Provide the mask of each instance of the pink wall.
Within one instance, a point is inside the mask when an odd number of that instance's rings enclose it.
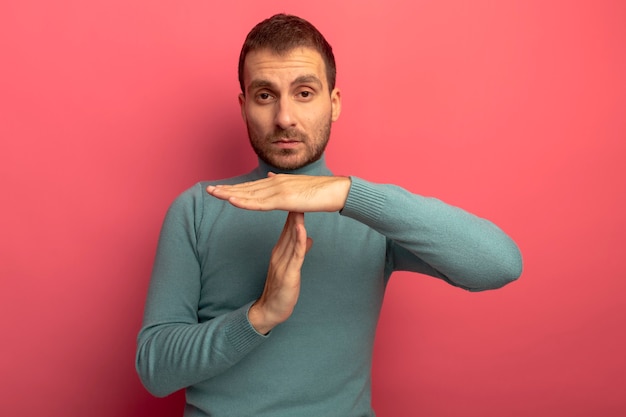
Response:
[[[434,195],[493,220],[517,240],[526,259],[523,279],[497,292],[470,294],[424,277],[398,273],[390,284],[376,344],[374,400],[379,416],[617,416],[626,413],[625,276],[626,192],[626,3],[619,1],[353,1],[281,2],[227,1],[218,7],[207,1],[59,1],[27,0],[0,4],[0,176],[2,195],[0,223],[0,325],[0,415],[122,417],[181,415],[181,395],[156,400],[143,390],[134,372],[134,349],[160,223],[172,198],[198,180],[230,176],[254,165],[237,106],[236,59],[245,34],[257,21],[281,10],[309,18],[328,36],[337,54],[345,110],[334,129],[327,160],[337,173],[357,175],[373,181],[396,183],[421,194]]]

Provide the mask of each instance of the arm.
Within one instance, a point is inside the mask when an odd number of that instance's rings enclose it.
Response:
[[[264,291],[258,300],[249,303],[236,310],[201,323],[198,320],[198,302],[201,290],[201,267],[198,260],[196,236],[203,213],[202,197],[189,190],[176,200],[168,212],[161,233],[147,300],[143,327],[139,333],[136,360],[137,371],[144,385],[153,395],[162,396],[212,377],[226,370],[251,352],[266,339],[265,335],[290,316],[299,296],[300,272],[305,255],[312,245],[312,240],[306,236],[303,213],[289,213],[282,233],[272,252]]]
[[[420,196],[393,185],[375,184],[353,177],[352,184],[346,203],[341,213],[370,226],[390,239],[390,255],[394,270],[407,270],[424,273],[441,278],[453,285],[472,291],[478,291],[499,288],[518,278],[521,274],[522,260],[518,247],[504,232],[491,222],[433,198]]]
[[[153,395],[164,396],[177,390],[217,375],[236,363],[264,341],[264,336],[257,333],[248,321],[247,313],[251,303],[227,314],[199,323],[198,318],[198,302],[200,295],[200,266],[197,255],[196,230],[203,215],[202,190],[198,186],[180,196],[171,206],[163,224],[146,302],[143,326],[139,334],[136,356],[136,369],[143,383]]]
[[[340,210],[341,214],[355,219],[371,227],[390,239],[390,255],[393,269],[416,271],[439,277],[456,286],[475,291],[498,288],[520,276],[522,265],[521,256],[515,243],[493,223],[435,199],[416,195],[396,186],[370,183],[355,177],[311,177],[295,175],[276,175],[262,180],[231,186],[210,187],[207,191],[216,197],[223,199],[240,208],[255,210],[335,211]]]

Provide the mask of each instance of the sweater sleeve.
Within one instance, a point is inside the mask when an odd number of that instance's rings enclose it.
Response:
[[[201,267],[198,259],[196,235],[203,213],[202,193],[199,184],[178,197],[168,211],[162,227],[147,297],[143,324],[138,336],[136,356],[136,369],[144,386],[154,395],[163,396],[217,375],[232,366],[265,340],[267,336],[257,333],[248,321],[247,313],[251,303],[229,313],[202,322],[198,321],[198,307],[201,282]]]
[[[479,291],[499,288],[518,278],[522,270],[522,257],[516,244],[504,232],[491,222],[435,199],[413,194],[395,185],[375,184],[351,176],[352,183],[345,206],[341,214],[359,221],[367,225],[388,238],[388,260],[392,270],[405,270],[423,273],[443,279],[453,285],[472,291]]]

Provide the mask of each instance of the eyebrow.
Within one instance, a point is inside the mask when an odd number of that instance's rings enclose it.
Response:
[[[322,89],[323,85],[320,79],[315,75],[311,74],[309,75],[303,75],[296,78],[291,84],[291,86],[301,84],[314,84],[318,86],[318,88]],[[266,88],[275,89],[276,85],[272,82],[268,80],[262,79],[255,79],[248,85],[247,92],[260,88]]]
[[[304,75],[298,77],[293,81],[291,85],[302,84],[315,84],[320,88],[324,87],[323,86],[321,80],[315,75]]]

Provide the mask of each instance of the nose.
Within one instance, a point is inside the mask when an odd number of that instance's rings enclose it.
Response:
[[[276,109],[275,122],[277,126],[284,130],[286,129],[295,127],[296,123],[296,119],[294,113],[294,108],[291,102],[288,97],[281,97],[281,99],[277,101]]]

